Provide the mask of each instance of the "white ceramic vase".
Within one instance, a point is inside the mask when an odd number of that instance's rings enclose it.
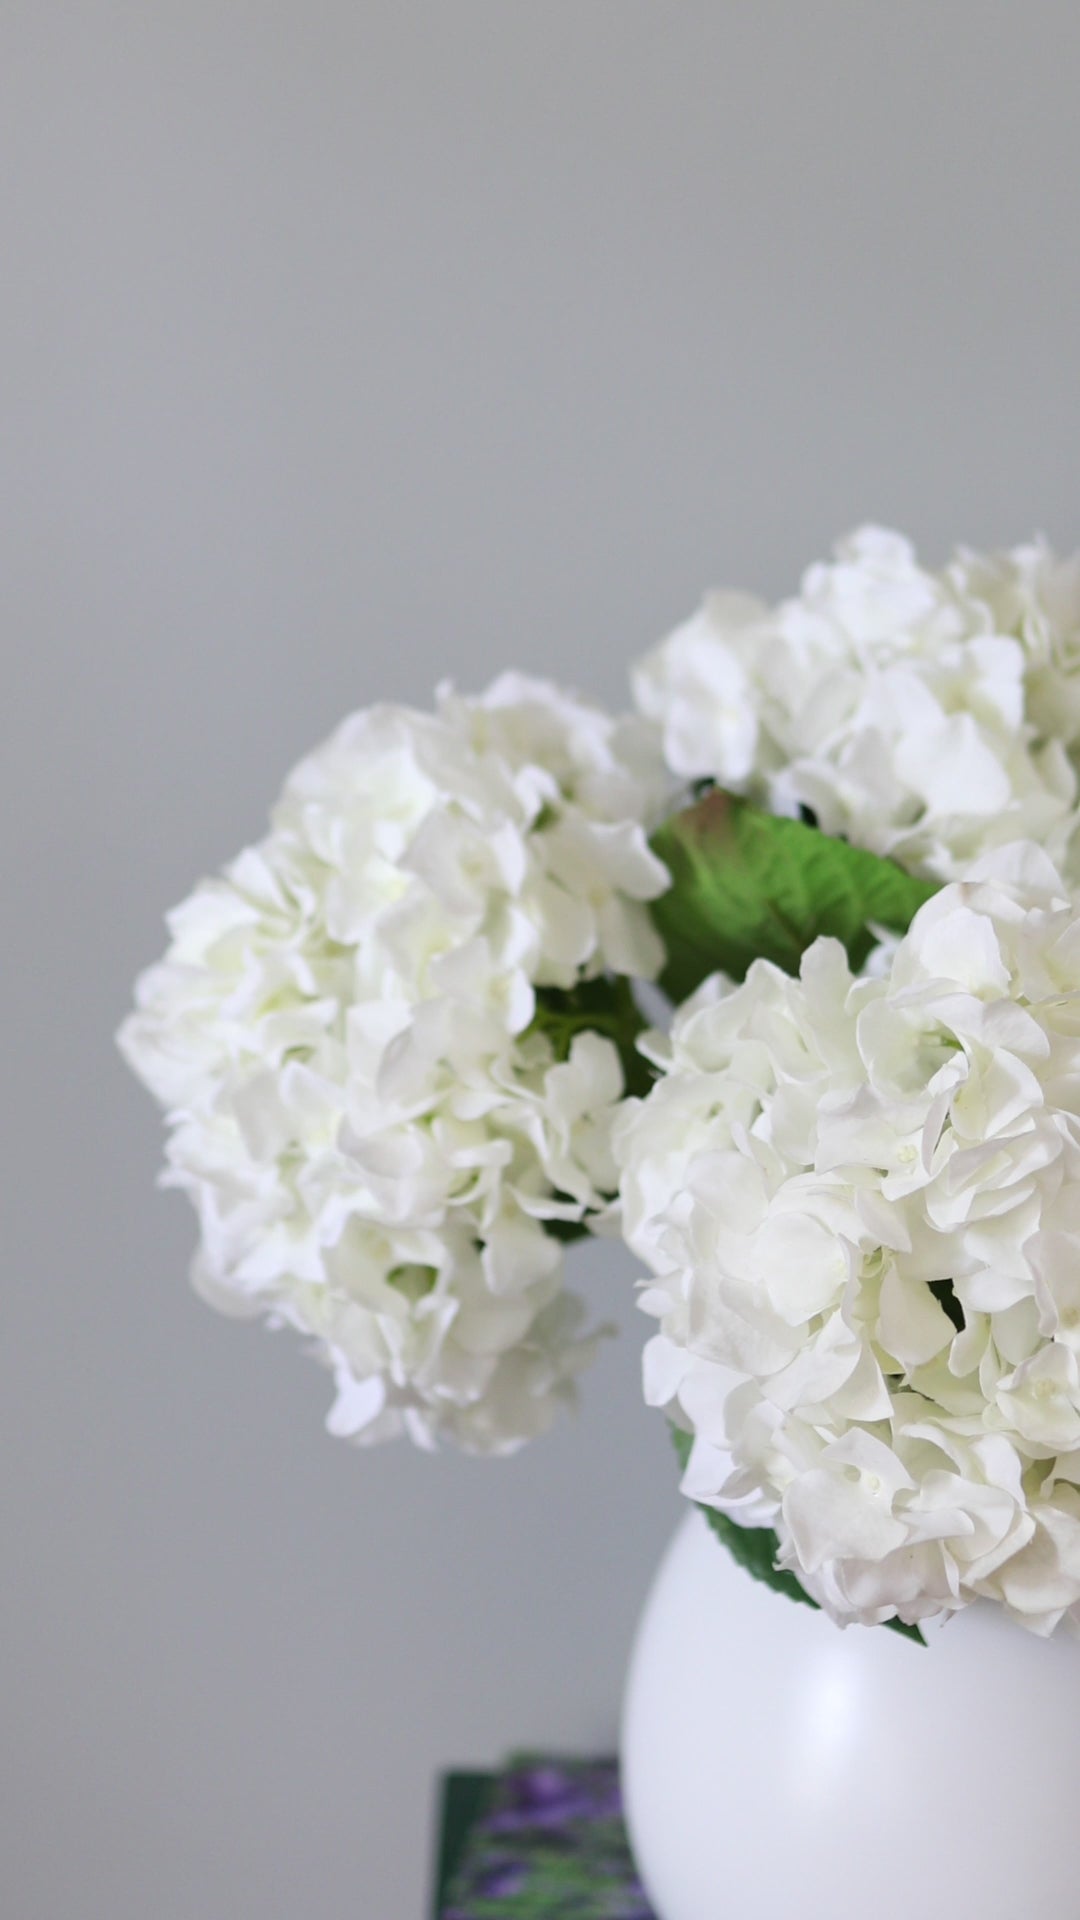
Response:
[[[929,1624],[925,1649],[884,1628],[837,1629],[826,1617],[758,1584],[733,1562],[697,1512],[683,1519],[656,1577],[641,1622],[630,1668],[623,1723],[623,1780],[631,1838],[641,1875],[661,1920],[943,1920],[1072,1920],[1080,1914],[1080,1642],[1061,1633],[1046,1642],[1026,1633],[992,1604],[979,1602],[945,1625]]]

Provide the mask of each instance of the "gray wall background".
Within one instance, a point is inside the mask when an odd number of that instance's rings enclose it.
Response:
[[[674,1474],[662,1428],[639,1404],[632,1270],[613,1248],[578,1263],[624,1333],[591,1379],[583,1418],[507,1465],[350,1450],[321,1433],[328,1382],[291,1342],[218,1321],[186,1291],[192,1227],[182,1201],[154,1194],[160,1128],[111,1046],[135,970],[159,952],[161,912],[258,829],[286,767],[349,707],[384,695],[423,701],[439,675],[473,688],[510,662],[622,699],[624,664],[719,580],[781,592],[834,535],[864,516],[901,523],[935,556],[953,541],[1008,542],[1039,526],[1064,547],[1080,540],[1079,10],[1063,4],[710,4],[193,0],[113,5],[7,0],[0,12],[2,526],[3,1144],[3,1780],[0,1912],[25,1920],[296,1920],[311,1913],[420,1920],[438,1764],[489,1761],[517,1742],[593,1749],[613,1741],[622,1667],[649,1571],[675,1516]]]

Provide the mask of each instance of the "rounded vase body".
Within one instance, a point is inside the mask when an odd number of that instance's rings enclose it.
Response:
[[[630,1835],[640,1872],[660,1920],[792,1920],[1015,1920],[1021,1915],[1080,1916],[1080,1642],[1061,1632],[1048,1641],[1029,1634],[990,1603],[977,1603],[946,1623],[928,1623],[926,1649],[885,1627],[838,1629],[825,1615],[766,1588],[734,1563],[698,1512],[690,1512],[679,1527],[650,1592],[632,1656],[623,1719],[623,1784]]]

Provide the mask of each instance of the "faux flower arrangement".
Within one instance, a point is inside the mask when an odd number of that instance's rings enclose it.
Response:
[[[640,1303],[658,1326],[645,1351],[644,1394],[674,1425],[689,1495],[751,1571],[846,1623],[917,1624],[986,1596],[1039,1634],[1080,1616],[1080,558],[1063,564],[1041,543],[926,570],[899,535],[865,527],[776,608],[734,593],[715,595],[635,670],[636,715],[616,718],[543,682],[508,674],[475,699],[443,690],[432,713],[381,706],[356,715],[291,774],[266,836],[173,913],[168,954],[143,977],[120,1044],[167,1114],[169,1182],[190,1192],[201,1222],[194,1283],[215,1306],[297,1328],[334,1373],[331,1431],[366,1442],[398,1435],[501,1454],[540,1434],[574,1393],[600,1337],[564,1280],[568,1241],[618,1231],[648,1272]],[[648,1028],[633,989],[656,980],[673,1007],[669,1031]]]

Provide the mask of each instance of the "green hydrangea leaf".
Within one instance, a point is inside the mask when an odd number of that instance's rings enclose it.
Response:
[[[684,1000],[710,973],[720,971],[741,980],[755,958],[764,957],[792,974],[797,973],[803,952],[821,934],[841,940],[855,969],[862,965],[874,943],[873,924],[901,934],[938,885],[905,873],[897,864],[801,821],[772,815],[716,787],[689,808],[665,822],[651,843],[671,873],[673,886],[652,905],[653,917],[667,949],[668,963],[660,984],[674,1001]]]
[[[636,1003],[631,982],[622,976],[603,975],[569,989],[547,987],[537,988],[534,1020],[529,1030],[547,1037],[557,1062],[569,1059],[574,1040],[583,1033],[593,1033],[612,1041],[619,1052],[627,1093],[645,1094],[651,1084],[654,1070],[637,1050],[636,1041],[649,1024]]]
[[[792,1572],[778,1567],[779,1541],[774,1530],[767,1528],[745,1528],[710,1506],[695,1502],[711,1528],[739,1565],[755,1579],[797,1602],[820,1611],[818,1604],[806,1591]],[[693,1444],[692,1436],[672,1425],[670,1429],[681,1471],[685,1472]],[[922,1646],[926,1644],[919,1627],[893,1618],[883,1624]]]

